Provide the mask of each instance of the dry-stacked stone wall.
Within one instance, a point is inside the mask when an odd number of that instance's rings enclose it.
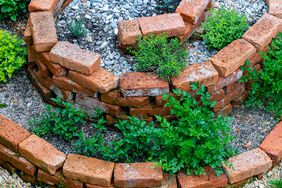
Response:
[[[29,58],[28,73],[46,101],[49,101],[51,97],[59,96],[90,112],[97,108],[102,108],[110,121],[116,117],[124,118],[128,115],[135,115],[150,120],[157,114],[169,117],[169,110],[163,106],[164,101],[161,95],[165,93],[170,93],[172,88],[179,88],[191,93],[190,82],[199,82],[205,85],[212,94],[212,99],[218,102],[213,110],[217,113],[226,114],[232,109],[232,104],[239,103],[245,99],[247,94],[245,85],[238,82],[243,73],[240,68],[248,58],[253,66],[260,70],[261,57],[258,52],[267,50],[268,46],[277,33],[282,31],[282,10],[280,0],[269,0],[269,13],[267,13],[239,39],[234,41],[220,51],[208,61],[203,63],[189,66],[177,77],[173,78],[171,84],[160,79],[153,74],[139,72],[127,73],[118,78],[106,70],[100,67],[100,55],[95,53],[83,50],[76,46],[67,42],[58,42],[54,23],[54,15],[58,14],[71,1],[45,0],[32,0],[29,7],[30,17],[24,35],[29,51]],[[282,159],[282,122],[279,123],[265,139],[259,148],[240,154],[229,159],[232,167],[223,164],[224,174],[217,177],[212,169],[207,166],[206,170],[207,174],[200,176],[189,176],[181,172],[172,176],[163,173],[162,169],[149,162],[139,163],[114,163],[75,154],[66,155],[44,140],[32,134],[12,121],[0,115],[0,165],[12,172],[18,171],[21,178],[33,184],[43,182],[49,185],[74,188],[131,187],[168,187],[172,188],[181,187],[185,188],[202,187],[223,187],[241,184],[252,177],[267,171]],[[120,42],[122,48],[128,45],[135,45],[137,34],[146,35],[150,33],[158,34],[164,32],[180,38],[188,38],[199,23],[211,3],[205,0],[199,0],[187,1],[183,0],[174,14],[145,18],[141,18],[136,21],[124,21],[119,24]],[[162,19],[173,19],[173,24],[168,22]]]
[[[282,28],[281,9],[281,2],[274,0],[268,2],[270,11],[261,17],[261,19],[246,32],[241,39],[235,40],[212,57],[208,61],[186,67],[179,76],[172,78],[171,83],[162,80],[152,73],[136,72],[126,73],[118,77],[100,67],[101,56],[93,52],[81,49],[77,46],[65,41],[58,41],[55,26],[54,18],[62,9],[61,5],[65,6],[72,1],[64,1],[52,0],[48,1],[40,0],[32,0],[29,6],[30,15],[24,37],[28,45],[29,57],[28,73],[46,101],[50,101],[50,98],[58,96],[73,103],[77,106],[92,114],[95,109],[100,108],[105,112],[108,122],[114,123],[116,118],[125,118],[129,115],[133,115],[149,121],[154,119],[154,115],[160,115],[172,118],[169,114],[169,109],[164,106],[163,94],[171,93],[173,88],[178,88],[191,93],[190,82],[198,82],[206,86],[212,95],[212,100],[217,102],[213,110],[217,114],[227,115],[232,110],[232,105],[242,102],[246,97],[248,87],[238,81],[243,74],[240,68],[248,59],[258,71],[262,59],[258,52],[265,51],[272,40]],[[136,45],[138,36],[156,35],[166,33],[168,37],[178,37],[182,43],[189,38],[193,32],[205,19],[207,15],[206,11],[212,7],[212,2],[208,0],[201,0],[189,1],[183,0],[177,8],[175,13],[139,18],[135,20],[120,21],[118,25],[119,31],[119,43],[121,48]]]

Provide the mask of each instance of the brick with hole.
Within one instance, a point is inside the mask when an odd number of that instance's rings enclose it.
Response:
[[[172,78],[172,83],[174,87],[188,92],[191,91],[190,83],[197,82],[202,84],[206,86],[208,86],[212,85],[216,83],[219,77],[218,78],[218,73],[214,67],[211,62],[208,61],[203,63],[191,65],[184,69],[180,75],[176,77]]]
[[[234,41],[227,46],[225,47],[212,57],[210,59],[213,63],[214,66],[218,72],[221,77],[226,77],[230,75],[240,67],[244,65],[247,59],[248,60],[255,52],[256,54],[256,48],[248,42],[242,39],[239,39]]]
[[[141,96],[139,97],[146,96],[158,96],[167,93],[169,93],[169,86],[168,82],[165,81],[160,79],[157,75],[152,73],[138,72],[129,72],[124,74],[123,74],[120,79],[120,89],[124,97],[136,97]]]
[[[180,14],[176,13],[172,13],[170,14],[166,14],[148,17],[144,17],[138,18],[138,22],[143,36],[147,36],[151,34],[158,35],[165,33],[169,37],[180,36],[185,34],[185,24]]]
[[[93,74],[93,73],[99,69],[100,65],[101,59],[100,55],[90,51],[82,49],[80,47],[65,41],[60,41],[62,42],[59,42],[54,46],[50,52],[49,56],[51,61],[55,63],[57,63],[66,68],[72,70],[76,71],[82,74],[89,75]]]
[[[131,46],[135,46],[137,43],[137,38],[138,36],[142,36],[142,34],[140,30],[138,21],[136,20],[126,20],[122,21],[119,21],[118,24],[118,33],[119,45],[120,47],[125,49],[127,47]]]
[[[254,45],[256,49],[261,51],[263,50],[271,43],[272,39],[276,37],[278,32],[282,32],[282,19],[280,19],[270,14],[266,13],[244,34],[242,38]]]
[[[34,47],[37,52],[43,52],[50,51],[54,45],[58,42],[56,31],[55,24],[52,13],[50,12],[33,12],[31,13],[30,14],[30,20],[31,24],[33,41]]]
[[[193,24],[197,23],[200,19],[200,18],[203,14],[209,3],[209,0],[182,0],[176,10],[176,12],[181,14],[181,15],[185,21],[190,23]]]

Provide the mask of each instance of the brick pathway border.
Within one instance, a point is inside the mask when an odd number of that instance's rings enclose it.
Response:
[[[187,67],[180,76],[173,78],[171,84],[159,79],[156,75],[147,73],[126,73],[119,78],[100,67],[100,55],[84,50],[67,42],[59,42],[57,38],[53,15],[57,15],[72,0],[32,0],[29,6],[30,16],[24,36],[29,52],[29,62],[28,71],[30,76],[46,101],[57,95],[90,112],[99,106],[107,115],[107,119],[114,123],[116,117],[124,118],[128,115],[134,115],[149,120],[156,114],[170,117],[168,109],[164,107],[164,101],[160,95],[171,92],[171,88],[179,88],[191,93],[190,82],[199,82],[205,85],[212,94],[213,100],[217,101],[214,111],[218,114],[228,114],[232,108],[232,104],[242,102],[247,96],[246,86],[238,81],[242,74],[240,68],[248,58],[253,66],[260,70],[261,57],[258,52],[267,50],[267,47],[278,32],[282,32],[282,12],[280,3],[276,0],[268,0],[270,13],[267,13],[239,39],[234,41],[216,54],[209,61]],[[251,177],[257,176],[271,168],[282,159],[282,122],[279,123],[265,139],[260,147],[229,159],[232,168],[223,163],[224,174],[217,178],[211,168],[206,168],[207,175],[199,176],[188,176],[180,172],[175,176],[163,174],[162,169],[149,162],[141,163],[113,163],[74,154],[66,155],[59,151],[46,141],[32,134],[12,121],[0,115],[0,165],[9,170],[19,170],[21,178],[34,184],[44,182],[50,185],[62,185],[66,187],[96,187],[156,187],[164,185],[171,187],[222,187],[241,184]],[[165,32],[172,36],[179,37],[181,41],[186,40],[205,17],[205,11],[213,5],[206,0],[195,0],[196,4],[183,0],[177,9],[177,13],[137,19],[132,21],[124,21],[119,23],[119,34],[120,46],[135,45],[137,35],[157,34]],[[170,25],[166,20],[175,19],[175,25]],[[194,9],[198,11],[190,11]]]

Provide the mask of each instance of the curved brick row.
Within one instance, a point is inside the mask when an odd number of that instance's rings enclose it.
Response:
[[[30,182],[35,185],[40,183],[44,183],[48,185],[56,185],[68,188],[81,188],[85,187],[90,188],[115,187],[160,187],[177,188],[179,186],[183,188],[225,187],[229,185],[241,183],[247,179],[265,172],[282,159],[282,148],[281,144],[282,132],[282,123],[281,121],[265,139],[259,148],[240,154],[229,159],[229,164],[223,163],[223,168],[225,173],[218,177],[210,167],[206,167],[206,175],[196,176],[192,175],[188,176],[183,172],[178,172],[177,177],[162,173],[162,168],[155,166],[152,162],[136,163],[115,163],[75,154],[68,154],[67,156],[59,151],[54,147],[44,140],[30,133],[17,124],[1,115],[0,116],[0,165],[11,172],[20,171],[20,175],[25,181]]]

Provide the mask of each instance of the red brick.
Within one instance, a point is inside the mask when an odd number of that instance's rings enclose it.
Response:
[[[82,49],[78,46],[75,45],[68,42],[62,41],[63,42],[58,42],[52,49],[50,52],[49,56],[51,61],[59,64],[64,67],[69,68],[67,69],[73,70],[86,75],[90,75],[99,69],[101,60],[101,58],[99,54],[86,50]]]
[[[38,185],[37,177],[35,176],[31,176],[22,172],[19,174],[19,176],[24,182],[28,182],[32,185]]]
[[[35,50],[38,52],[50,51],[53,46],[58,42],[55,25],[52,13],[50,12],[32,12],[34,13],[30,13],[30,18],[32,29],[33,42]]]
[[[182,0],[176,10],[176,12],[181,14],[181,15],[185,21],[190,23],[193,24],[197,23],[207,7],[209,0]]]
[[[165,33],[166,33],[168,37],[179,36],[184,35],[185,31],[185,25],[183,20],[179,13],[173,13],[171,14],[166,14],[149,17],[144,17],[138,18],[138,20],[142,34],[146,36],[151,35],[149,34],[159,35]]]
[[[233,100],[232,104],[236,105],[240,105],[241,104],[245,101],[248,96],[247,92],[243,92],[241,96],[238,97]]]
[[[170,113],[169,108],[167,107],[154,107],[153,105],[149,105],[141,108],[130,108],[130,115],[132,116],[136,116],[141,118],[145,118],[149,116],[159,115],[163,116],[171,114]]]
[[[115,164],[111,162],[108,162],[96,159],[74,154],[69,154],[63,168],[63,172],[64,176],[71,179],[78,180],[82,182],[97,185],[106,186],[110,186],[114,167]]]
[[[175,175],[165,174],[164,173],[164,178],[162,182],[162,186],[161,184],[160,188],[176,188],[178,187],[177,184],[176,176]]]
[[[148,97],[122,97],[120,91],[118,90],[115,90],[108,92],[101,95],[101,101],[107,103],[114,105],[122,106],[126,106],[139,108],[149,104],[150,100],[150,98]]]
[[[17,169],[14,168],[11,164],[7,162],[2,159],[1,154],[0,156],[0,166],[5,169],[11,174],[12,174],[16,173]]]
[[[25,129],[20,126],[11,120],[7,118],[2,115],[0,115],[0,144],[1,144],[16,152],[18,151],[18,147],[19,143],[20,143],[30,136],[30,133]]]
[[[231,93],[235,91],[239,88],[244,87],[244,83],[239,82],[235,82],[231,84],[225,87],[227,88],[225,89],[226,93],[227,94]]]
[[[88,96],[93,96],[93,97],[97,96],[97,92],[94,92],[74,82],[68,78],[63,76],[59,77],[53,76],[52,79],[53,83],[60,88],[65,90],[72,91],[76,93],[82,93],[87,95]]]
[[[218,73],[214,67],[213,67],[212,63],[208,61],[203,63],[187,66],[179,76],[172,78],[172,83],[174,87],[188,92],[189,91],[191,90],[190,83],[197,82],[202,84],[206,86],[208,86],[212,85],[216,83],[219,77],[218,78]]]
[[[256,64],[261,62],[262,60],[262,56],[259,54],[262,52],[266,53],[267,51],[268,53],[268,47],[265,48],[261,51],[257,52],[254,54],[249,58],[250,64],[249,66],[253,66],[256,65]]]
[[[52,86],[51,89],[55,94],[57,96],[60,98],[61,98],[66,101],[73,102],[74,98],[74,94],[73,92],[61,89],[56,86]]]
[[[114,186],[113,185],[107,186],[103,186],[88,184],[86,184],[86,188],[114,188]]]
[[[260,148],[268,154],[275,163],[278,163],[282,158],[282,149],[281,145],[282,141],[282,120],[281,122],[276,125],[276,126],[264,140],[261,144],[260,147]]]
[[[269,0],[269,14],[271,14],[280,18],[282,18],[282,4],[281,0]]]
[[[74,180],[68,179],[67,180],[65,177],[64,182],[63,184],[65,188],[83,188],[84,187],[82,182]]]
[[[116,164],[114,171],[114,185],[117,187],[154,187],[161,186],[163,179],[163,173],[161,168],[154,165],[156,164],[149,162],[145,162],[143,163],[120,163]]]
[[[97,108],[101,110],[106,113],[116,116],[118,116],[121,112],[121,108],[120,106],[112,105],[99,101],[99,99],[97,98],[93,98],[89,97],[79,94],[76,97],[76,101],[75,99],[76,104],[81,105],[91,110],[91,111],[95,111]]]
[[[236,71],[235,71],[230,75],[224,78],[222,77],[220,77],[218,81],[214,85],[207,87],[208,91],[209,92],[211,93],[219,90],[226,86],[227,86],[237,81],[242,77],[243,73],[243,71],[239,69]]]
[[[55,175],[52,175],[40,169],[38,171],[37,179],[41,182],[43,182],[49,185],[59,185],[61,181],[61,180],[63,177],[62,173],[58,171]]]
[[[243,35],[243,38],[252,44],[258,49],[256,50],[262,50],[266,47],[271,43],[272,39],[276,37],[279,30],[282,32],[282,20],[278,18],[267,13],[266,13]]]
[[[0,157],[1,161],[8,162],[13,165],[16,169],[18,169],[24,172],[29,175],[34,176],[36,171],[37,170],[35,166],[24,158],[20,156],[19,155],[19,154],[14,152],[0,144]]]
[[[142,36],[142,34],[139,27],[139,24],[137,20],[126,20],[122,21],[119,21],[118,24],[118,30],[119,46],[123,48],[133,45],[136,45],[137,43],[137,38],[138,36]]]
[[[58,1],[59,0],[31,0],[31,1],[28,7],[29,12],[46,11],[50,11],[50,12],[54,11],[55,7],[56,8]]]
[[[213,93],[211,93],[211,100],[216,101],[218,101],[224,99],[225,95],[225,93],[223,89],[221,89]]]
[[[98,91],[102,93],[105,93],[118,87],[118,77],[114,75],[108,71],[102,68],[99,68],[97,71],[92,74],[93,75],[88,76],[81,74],[78,73],[74,71],[69,71],[68,77],[75,82],[86,88],[91,90],[95,92]]]
[[[123,95],[123,96],[127,97],[140,96],[158,96],[167,93],[169,93],[169,86],[168,82],[162,80],[156,75],[152,73],[134,72],[129,72],[131,73],[126,73],[121,76],[120,81],[120,88]]]
[[[270,158],[261,149],[257,148],[250,151],[245,152],[238,155],[230,158],[228,161],[231,165],[226,165],[223,161],[223,165],[224,171],[225,171],[229,181],[229,183],[233,184],[234,183],[239,182],[248,178],[262,173],[265,172],[271,168],[272,164],[272,162]]]
[[[46,171],[52,175],[55,175],[56,171],[62,166],[66,158],[65,154],[59,151],[53,146],[44,140],[40,138],[35,135],[31,135],[31,136],[19,144],[19,151],[21,155],[34,164],[40,168],[41,168]]]
[[[224,174],[219,175],[221,176],[217,176],[214,171],[210,168],[206,168],[206,175],[202,175],[198,176],[192,175],[189,176],[182,172],[181,171],[178,175],[178,181],[179,183],[181,188],[200,188],[219,187],[223,187],[227,186],[228,181],[226,175]]]
[[[51,76],[50,72],[45,64],[42,63],[39,59],[35,59],[35,62],[39,70],[40,71],[38,71],[41,77],[46,78],[50,77]]]
[[[23,34],[23,38],[27,44],[31,44],[33,40],[32,39],[32,32],[30,18],[29,18],[27,22],[26,27]]]
[[[231,113],[232,109],[232,105],[231,104],[227,104],[227,105],[215,113],[217,116],[220,115],[225,116]]]
[[[241,66],[245,64],[246,60],[248,60],[256,51],[255,47],[246,41],[242,39],[239,39],[234,41],[220,51],[210,59],[213,63],[216,69],[221,77],[226,77],[233,73],[235,71]]]

